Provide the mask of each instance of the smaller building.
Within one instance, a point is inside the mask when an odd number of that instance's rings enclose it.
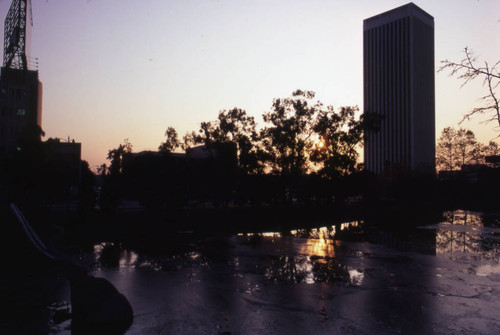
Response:
[[[42,85],[38,78],[38,71],[23,70],[13,69],[2,67],[0,77],[0,158],[4,158],[20,148],[21,143],[29,137],[31,140],[34,136],[40,141],[42,118]]]
[[[237,167],[236,148],[232,143],[225,145],[221,145],[216,148],[209,148],[202,146],[190,148],[184,153],[167,153],[148,151],[129,154],[123,160],[123,182],[122,187],[124,195],[131,199],[138,199],[146,206],[157,207],[165,204],[175,206],[191,201],[223,201],[231,197],[233,192]]]
[[[81,182],[81,144],[74,141],[63,142],[56,138],[47,140],[43,144],[46,154],[47,171],[51,179],[54,188],[57,188],[57,193],[67,195],[73,195],[78,192],[78,188]]]

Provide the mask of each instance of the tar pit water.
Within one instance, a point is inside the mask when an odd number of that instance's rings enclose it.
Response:
[[[498,216],[458,211],[446,213],[443,222],[431,225],[423,223],[416,233],[403,241],[393,234],[380,231],[347,241],[338,239],[339,230],[359,231],[360,222],[283,232],[243,233],[231,236],[194,237],[189,231],[180,235],[177,249],[168,248],[169,239],[165,239],[165,246],[129,245],[125,242],[104,242],[96,244],[77,257],[91,269],[91,275],[109,280],[130,302],[134,311],[134,322],[125,334],[500,334],[500,228]],[[69,328],[53,329],[51,334],[70,334]]]

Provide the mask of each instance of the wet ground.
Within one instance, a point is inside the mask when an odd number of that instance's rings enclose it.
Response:
[[[127,334],[500,334],[500,328],[500,230],[495,222],[485,227],[485,219],[473,213],[460,212],[449,216],[447,221],[437,225],[426,227],[415,237],[401,242],[391,234],[378,233],[370,238],[376,242],[344,242],[333,239],[333,226],[310,231],[292,231],[284,237],[282,233],[246,234],[224,238],[212,238],[191,246],[193,250],[176,255],[164,256],[146,255],[136,251],[121,249],[115,267],[106,266],[98,259],[109,245],[103,244],[95,246],[93,275],[108,279],[128,298],[134,308],[135,320]]]
[[[335,239],[336,227],[326,227],[310,230],[298,230],[282,233],[241,234],[233,236],[190,239],[190,232],[185,233],[186,246],[182,251],[165,253],[104,242],[93,246],[93,250],[80,255],[81,261],[90,267],[94,276],[106,278],[127,297],[134,309],[134,323],[126,334],[448,334],[500,334],[500,222],[497,216],[485,216],[475,213],[457,212],[448,214],[445,221],[440,224],[422,227],[408,238],[378,231],[361,236],[352,233],[348,241]],[[69,320],[52,326],[51,334],[70,334]]]

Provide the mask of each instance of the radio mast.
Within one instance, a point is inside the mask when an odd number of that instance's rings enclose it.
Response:
[[[29,55],[29,47],[31,31],[31,27],[33,24],[31,12],[31,0],[13,0],[5,21],[4,32],[4,48],[3,67],[8,68],[22,70],[28,70],[28,64],[27,59]]]

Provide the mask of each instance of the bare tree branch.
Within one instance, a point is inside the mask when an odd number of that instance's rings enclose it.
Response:
[[[463,81],[461,88],[478,77],[483,78],[483,84],[487,89],[488,94],[479,99],[483,101],[484,105],[475,108],[471,111],[465,114],[463,118],[460,122],[461,123],[473,116],[477,114],[493,113],[492,117],[485,121],[486,124],[492,121],[497,121],[500,127],[500,103],[497,90],[500,84],[500,73],[496,67],[500,65],[500,61],[497,61],[491,68],[485,60],[484,66],[480,66],[477,57],[474,57],[473,52],[466,47],[464,49],[465,57],[458,63],[447,60],[441,61],[441,65],[438,70],[438,72],[449,71],[449,76],[454,76]]]

